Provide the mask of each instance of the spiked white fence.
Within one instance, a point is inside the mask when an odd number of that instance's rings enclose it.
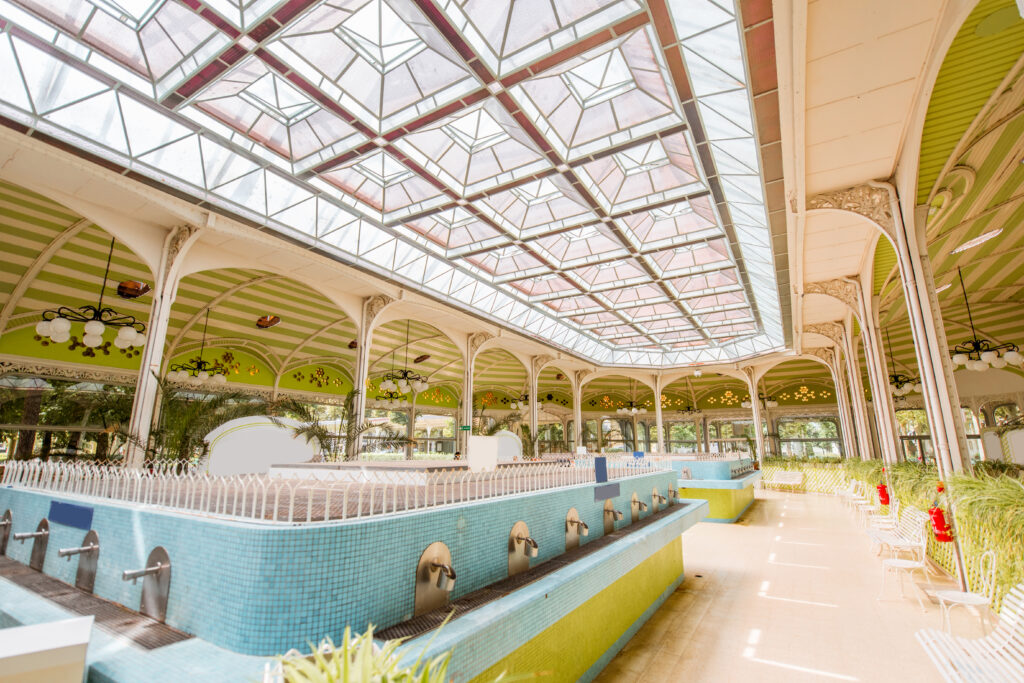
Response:
[[[596,481],[592,458],[574,458],[552,463],[523,464],[480,473],[458,470],[434,472],[388,472],[385,481],[334,480],[330,478],[300,479],[275,478],[260,474],[219,477],[193,471],[177,472],[173,466],[136,469],[90,464],[31,461],[9,463],[2,479],[3,485],[85,497],[97,498],[203,514],[290,524],[362,518],[555,488],[586,484]],[[655,464],[625,458],[608,460],[609,479],[618,479],[654,473],[663,469]]]

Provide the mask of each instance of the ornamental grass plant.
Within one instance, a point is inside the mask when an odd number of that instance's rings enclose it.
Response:
[[[347,626],[340,643],[336,645],[330,638],[326,638],[306,656],[294,650],[278,658],[280,679],[287,683],[447,683],[451,653],[447,652],[430,659],[424,659],[422,654],[411,664],[402,663],[405,653],[401,646],[402,640],[390,640],[379,646],[373,639],[373,626],[362,634],[353,635]]]

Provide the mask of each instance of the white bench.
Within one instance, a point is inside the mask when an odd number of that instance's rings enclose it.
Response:
[[[782,471],[774,473],[771,479],[764,483],[769,486],[787,487],[792,490],[796,490],[804,484],[804,473],[797,471]]]
[[[951,682],[970,681],[989,682],[1024,682],[1024,582],[1014,587],[1004,599],[997,627],[987,636],[976,639],[956,637],[936,629],[926,629],[916,632],[916,637],[945,680]]]

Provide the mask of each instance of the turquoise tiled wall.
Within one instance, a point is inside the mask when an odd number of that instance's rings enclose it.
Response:
[[[536,635],[559,621],[642,563],[708,514],[708,502],[701,500],[683,500],[673,513],[635,533],[474,611],[448,624],[438,632],[432,632],[411,640],[405,646],[405,662],[411,664],[419,654],[428,659],[449,650],[453,652],[449,670],[450,678],[457,683],[468,681],[526,644]],[[681,574],[655,603],[660,604],[683,579]],[[608,660],[627,642],[621,639],[603,659]],[[652,615],[654,609],[646,609],[636,628]],[[566,657],[579,656],[576,652],[566,651]],[[513,676],[526,672],[509,671]]]
[[[675,460],[667,461],[675,471],[681,473],[684,468],[689,469],[693,479],[717,479],[728,480],[745,470],[749,470],[752,464],[752,459],[745,459],[726,461],[689,461]]]
[[[536,563],[564,553],[564,519],[569,507],[575,507],[592,532],[585,542],[601,536],[603,528],[603,502],[594,501],[592,484],[368,519],[297,526],[269,525],[230,521],[75,498],[75,502],[95,507],[93,526],[101,544],[95,594],[137,609],[142,586],[120,580],[121,570],[141,568],[152,546],[165,546],[173,566],[167,623],[234,651],[250,654],[278,654],[328,636],[339,639],[346,624],[361,632],[370,623],[381,629],[413,615],[415,565],[425,547],[436,540],[448,544],[458,576],[453,597],[458,597],[507,576],[507,537],[515,521],[524,520],[541,548]],[[0,487],[0,510],[13,509],[13,532],[31,531],[48,512],[50,501],[65,499],[45,493]],[[85,531],[53,523],[43,572],[73,583],[77,561],[57,558],[57,548],[80,545]],[[664,494],[675,483],[676,473],[661,472],[623,480],[614,506],[625,513],[619,527],[629,523],[629,502],[633,493],[650,506],[652,487]],[[11,541],[6,554],[22,562],[28,562],[32,544]]]

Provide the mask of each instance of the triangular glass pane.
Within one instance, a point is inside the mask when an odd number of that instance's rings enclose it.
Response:
[[[71,131],[78,133],[95,144],[99,144],[123,154],[129,154],[116,96],[113,91],[106,91],[82,101],[52,112],[46,117],[50,121]]]
[[[188,136],[192,131],[130,97],[120,94],[119,99],[131,153],[135,156],[140,156],[160,146]]]
[[[197,135],[193,135],[182,140],[160,148],[148,154],[141,156],[139,160],[152,166],[167,174],[203,188],[203,172],[202,159],[199,148],[199,139]]]
[[[28,112],[32,112],[32,106],[27,92],[21,78],[21,74],[16,62],[13,49],[8,35],[4,35],[0,42],[0,73],[9,74],[5,79],[3,98],[8,104]]]
[[[26,86],[37,113],[43,114],[110,89],[107,85],[79,71],[15,37],[14,44]]]

